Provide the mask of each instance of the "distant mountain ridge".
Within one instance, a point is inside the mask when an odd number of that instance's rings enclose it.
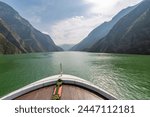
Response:
[[[132,11],[117,22],[117,23],[111,30],[108,35],[101,40],[94,44],[89,50],[89,51],[96,52],[116,53],[121,53],[146,54],[150,54],[150,2],[149,0],[145,0],[140,4]]]
[[[60,47],[65,51],[67,51],[71,49],[75,44],[63,44],[58,46]]]
[[[76,45],[72,48],[71,49],[71,50],[76,51],[86,51],[90,48],[98,41],[107,35],[109,32],[113,27],[120,19],[126,15],[136,7],[137,6],[132,6],[134,7],[129,7],[125,9],[124,9],[117,14],[111,21],[107,22],[105,22],[96,28],[84,39],[80,43]]]
[[[47,35],[42,33],[36,29],[26,20],[20,16],[18,12],[16,12],[13,8],[6,4],[2,2],[0,2],[0,53],[7,54],[19,53],[38,52],[46,52],[57,51],[61,51],[62,49],[60,47],[56,46],[52,39]]]

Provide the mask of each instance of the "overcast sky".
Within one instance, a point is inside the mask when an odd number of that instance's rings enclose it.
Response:
[[[23,17],[29,21],[33,26],[42,32],[49,34],[54,41],[57,45],[64,44],[75,44],[79,42],[85,38],[90,32],[91,31],[105,21],[108,21],[122,9],[126,8],[126,7],[135,5],[142,1],[143,0],[0,0],[8,4],[18,11],[22,17]]]

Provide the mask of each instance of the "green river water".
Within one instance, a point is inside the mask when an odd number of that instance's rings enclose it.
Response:
[[[115,96],[119,99],[150,99],[150,56],[146,55],[134,55],[112,54],[91,53],[81,52],[53,52],[51,53],[34,53],[30,54],[8,55],[0,55],[0,97],[1,97],[7,94],[28,84],[43,78],[54,75],[59,74],[60,70],[59,64],[62,63],[63,65],[63,70],[64,74],[68,74],[77,76],[87,80],[91,82]]]

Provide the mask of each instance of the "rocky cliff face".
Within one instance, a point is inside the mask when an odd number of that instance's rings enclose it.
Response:
[[[8,41],[7,41],[6,37],[2,34],[0,32],[0,54],[12,54],[21,53],[21,51],[11,43]]]
[[[144,54],[150,54],[150,2],[149,0],[145,0],[137,7],[131,12],[118,21],[118,22],[112,29],[106,37],[101,40],[97,43],[93,45],[93,47],[88,50],[91,51],[98,52],[117,53],[125,53]]]
[[[0,52],[6,54],[20,53],[37,52],[46,52],[57,51],[61,51],[62,49],[60,47],[56,46],[52,39],[47,35],[42,33],[36,29],[26,20],[19,15],[13,8],[2,2],[0,2],[0,40]],[[5,45],[7,42],[7,46],[8,50],[12,50],[10,51],[12,52],[5,50],[6,45]]]

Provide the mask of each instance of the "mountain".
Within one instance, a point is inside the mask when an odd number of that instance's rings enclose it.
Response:
[[[59,45],[63,50],[67,51],[71,49],[74,45],[75,44],[61,44],[63,45]]]
[[[106,36],[116,23],[123,17],[133,10],[136,6],[132,6],[134,7],[129,7],[125,9],[124,9],[117,14],[111,21],[107,22],[105,22],[96,28],[84,39],[78,44],[76,45],[72,48],[71,49],[71,50],[76,51],[85,51],[89,49],[87,48],[90,48],[94,44],[101,39]]]
[[[26,20],[20,16],[18,12],[16,12],[13,8],[6,4],[2,2],[0,2],[0,53],[7,54],[19,53],[38,52],[43,52],[58,51],[62,50],[60,47],[56,46],[52,39],[47,35],[42,33],[36,29]]]
[[[140,4],[132,11],[121,19],[118,22],[112,29],[106,37],[94,44],[92,48],[89,49],[89,51],[99,52],[116,53],[124,53],[143,54],[150,54],[150,2],[149,0],[145,0]]]

